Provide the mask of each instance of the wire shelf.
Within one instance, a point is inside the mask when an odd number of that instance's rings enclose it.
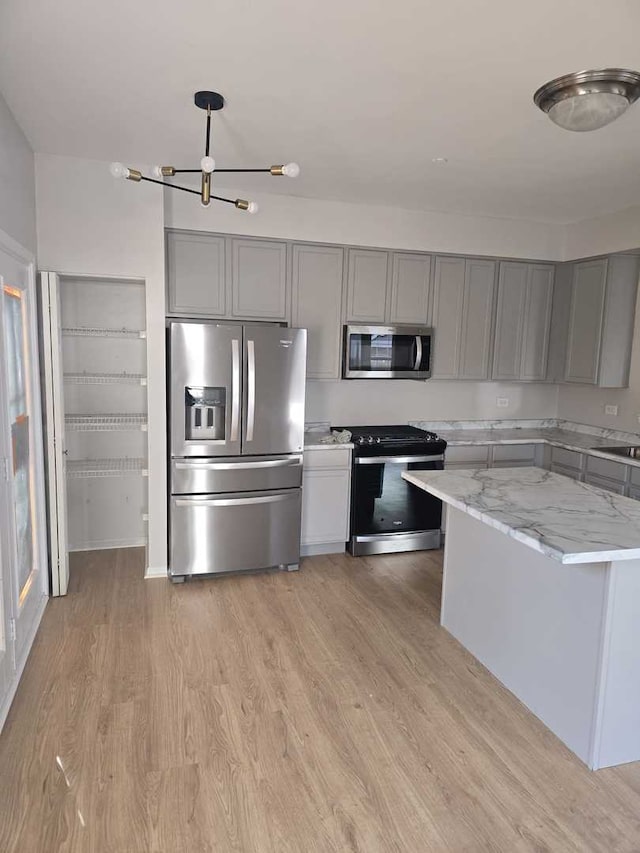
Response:
[[[105,458],[98,459],[68,460],[66,467],[67,478],[95,478],[121,476],[149,476],[144,458]]]
[[[125,328],[120,329],[77,327],[62,327],[62,334],[66,336],[100,337],[123,338],[146,338],[146,330],[127,329]]]
[[[75,431],[98,431],[147,430],[147,418],[146,414],[112,413],[114,414],[87,415],[71,414],[65,416],[65,425],[68,430]]]
[[[147,377],[141,374],[121,373],[106,374],[98,373],[88,373],[74,373],[64,374],[64,379],[65,383],[74,384],[132,384],[145,386],[147,383]]]

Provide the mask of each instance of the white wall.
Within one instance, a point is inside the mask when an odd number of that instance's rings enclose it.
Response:
[[[113,179],[106,163],[49,155],[37,154],[36,159],[36,193],[37,197],[39,268],[60,273],[142,278],[146,281],[149,445],[149,565],[152,570],[166,571],[166,452],[164,298],[164,223],[162,189],[146,184],[138,185]]]
[[[640,297],[636,306],[635,327],[632,354],[629,389],[597,389],[589,386],[573,385],[559,385],[558,408],[558,417],[568,420],[636,433],[640,432],[640,424],[638,420],[640,413]],[[617,416],[606,415],[604,409],[607,404],[618,405],[619,411]]]
[[[1,95],[0,96],[0,229],[35,255],[36,251],[36,211],[34,157],[32,149]]]
[[[437,213],[252,192],[250,198],[257,201],[260,207],[259,214],[249,215],[221,202],[212,202],[209,208],[203,208],[195,197],[168,189],[165,193],[166,225],[170,227],[296,240],[371,246],[400,249],[550,260],[562,260],[563,228],[554,225],[516,220]],[[224,189],[219,194],[228,197],[247,197],[247,192]]]
[[[605,216],[580,221],[563,226],[563,244],[562,253],[565,260],[571,260],[604,254],[638,249],[640,245],[640,205]]]
[[[308,381],[307,386],[306,421],[328,421],[335,425],[402,423],[412,420],[436,420],[518,418],[553,418],[557,416],[558,386],[538,383],[524,384],[430,380],[423,382],[384,380],[370,381]],[[496,397],[506,397],[510,400],[507,408],[497,408]]]

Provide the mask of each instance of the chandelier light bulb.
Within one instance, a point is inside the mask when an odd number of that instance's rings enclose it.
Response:
[[[113,162],[110,166],[110,171],[112,176],[118,178],[125,178],[129,177],[129,169],[123,164],[119,162]]]
[[[253,201],[250,201],[247,210],[248,213],[253,214],[257,213],[259,209],[259,207],[257,203]]]
[[[158,165],[151,166],[151,174],[154,179],[162,179],[163,177],[162,167]]]
[[[283,175],[287,176],[291,178],[295,178],[299,176],[300,172],[300,168],[298,164],[294,162],[284,165],[282,171]]]
[[[201,161],[201,168],[203,172],[211,174],[215,169],[215,159],[209,156],[204,156]]]

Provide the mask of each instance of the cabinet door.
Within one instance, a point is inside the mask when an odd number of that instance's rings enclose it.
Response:
[[[552,265],[528,264],[526,299],[523,321],[520,379],[532,381],[542,380],[546,377],[554,280],[554,270]]]
[[[604,490],[623,495],[625,494],[626,488],[625,484],[618,481],[608,479],[586,471],[584,478],[584,481],[588,484],[595,486]]]
[[[301,543],[305,545],[346,542],[349,535],[349,506],[350,470],[305,470],[303,476],[302,511],[302,524]]]
[[[564,380],[567,343],[567,331],[569,323],[572,275],[572,263],[563,263],[555,265],[548,354],[546,380],[550,382],[560,382]]]
[[[462,331],[459,375],[460,379],[489,379],[492,336],[492,322],[494,298],[496,264],[492,261],[469,259],[466,261],[465,282],[465,291],[462,320]]]
[[[505,262],[500,264],[497,301],[496,325],[493,360],[492,378],[503,380],[519,380],[522,354],[523,321],[527,299],[527,286],[528,264]]]
[[[607,264],[606,258],[574,264],[571,292],[571,298],[565,371],[565,381],[589,384],[597,383],[606,282]]]
[[[247,239],[231,239],[231,262],[232,316],[240,318],[285,320],[287,315],[286,243],[282,242]]]
[[[461,320],[463,309],[465,286],[465,260],[462,258],[436,257],[435,264],[433,310],[432,322],[434,329],[432,378],[450,379],[457,378],[460,360],[461,328]]]
[[[307,354],[307,378],[331,379],[340,377],[341,309],[343,266],[343,248],[317,245],[294,244],[292,258],[293,325],[308,329]]]
[[[348,249],[347,307],[346,315],[348,321],[355,322],[384,323],[387,313],[388,252],[373,250]]]
[[[430,256],[415,254],[394,253],[392,261],[392,281],[389,319],[390,323],[423,324],[428,323],[430,303],[430,274],[431,260]]]
[[[198,232],[168,231],[166,237],[167,287],[167,312],[174,315],[219,317],[225,315],[226,308],[225,297],[225,238]]]

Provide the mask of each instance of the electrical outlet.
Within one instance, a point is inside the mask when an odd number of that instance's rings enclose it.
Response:
[[[618,406],[616,405],[605,405],[605,413],[606,415],[610,415],[617,416],[618,414]]]
[[[505,408],[509,406],[509,398],[503,397],[497,397],[496,399],[496,403],[497,407]]]

